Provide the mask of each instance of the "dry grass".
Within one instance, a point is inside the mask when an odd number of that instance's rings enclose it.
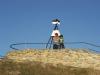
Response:
[[[0,61],[0,75],[100,75],[100,54],[92,53],[87,51],[81,50],[76,51],[76,50],[74,51],[70,49],[60,50],[39,50],[27,49],[29,50],[13,51],[10,52],[6,55],[7,59],[4,59]]]

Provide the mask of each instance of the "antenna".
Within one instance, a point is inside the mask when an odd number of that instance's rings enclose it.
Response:
[[[52,24],[57,25],[55,24],[60,25],[60,20],[56,19],[54,19],[53,21],[52,19]]]
[[[53,38],[57,32],[59,38],[60,36],[61,35],[59,30],[58,25],[60,25],[60,20],[56,19],[54,19],[53,21],[52,19],[52,24],[55,25],[55,26],[52,32],[47,44],[46,43],[46,48],[49,48],[50,49],[53,42]]]
[[[57,29],[58,31],[58,25],[60,25],[60,20],[56,19],[54,19],[53,21],[52,19],[52,24],[55,25],[54,30],[56,30]]]

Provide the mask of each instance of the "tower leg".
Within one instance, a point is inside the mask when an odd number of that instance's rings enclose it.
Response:
[[[46,45],[46,48],[48,48],[49,43],[50,45],[51,46],[52,43],[49,41],[52,41],[51,35]],[[49,47],[49,48],[50,48],[51,47]]]
[[[57,23],[54,28],[54,30],[58,30],[58,28]]]
[[[50,45],[49,49],[51,49],[52,43],[52,36],[51,38]]]

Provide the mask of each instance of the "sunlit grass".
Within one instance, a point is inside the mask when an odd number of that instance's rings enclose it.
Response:
[[[51,65],[53,64],[47,63],[45,64],[41,62],[28,62],[30,61],[26,62],[14,62],[11,60],[6,60],[8,59],[4,60],[1,62],[0,63],[0,75],[99,75],[100,74],[100,70],[96,70],[89,68],[82,68],[69,66],[65,66],[61,64],[57,64],[56,66]]]
[[[75,51],[70,49],[58,50],[38,50],[32,49],[28,49],[26,50],[14,51],[8,52],[5,59],[1,60],[0,61],[0,75],[99,75],[100,73],[100,54],[93,53],[85,51],[81,49],[79,50],[75,50]]]
[[[100,60],[100,54],[92,53],[87,51],[81,50],[83,49],[78,50],[74,50],[76,51],[70,49],[58,50],[39,50],[29,49],[27,50],[13,51],[8,53],[7,56],[8,58],[13,60],[17,62],[30,61],[37,61],[47,63],[53,63],[54,65],[57,64],[62,63],[64,65],[68,65],[76,67],[89,68],[89,67],[91,68],[100,69],[100,62],[99,64]]]

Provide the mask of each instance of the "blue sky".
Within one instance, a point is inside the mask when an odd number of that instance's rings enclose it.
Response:
[[[100,45],[100,0],[0,0],[0,55],[3,55],[10,50],[9,45],[14,43],[27,42],[47,42],[54,26],[51,23],[52,20],[56,18],[60,19],[61,23],[61,24],[59,27],[61,32],[64,36],[65,41],[68,42],[83,41],[93,43],[99,45]],[[99,48],[91,47],[89,45],[89,47],[99,51],[100,50]],[[83,46],[84,48],[88,46]]]

